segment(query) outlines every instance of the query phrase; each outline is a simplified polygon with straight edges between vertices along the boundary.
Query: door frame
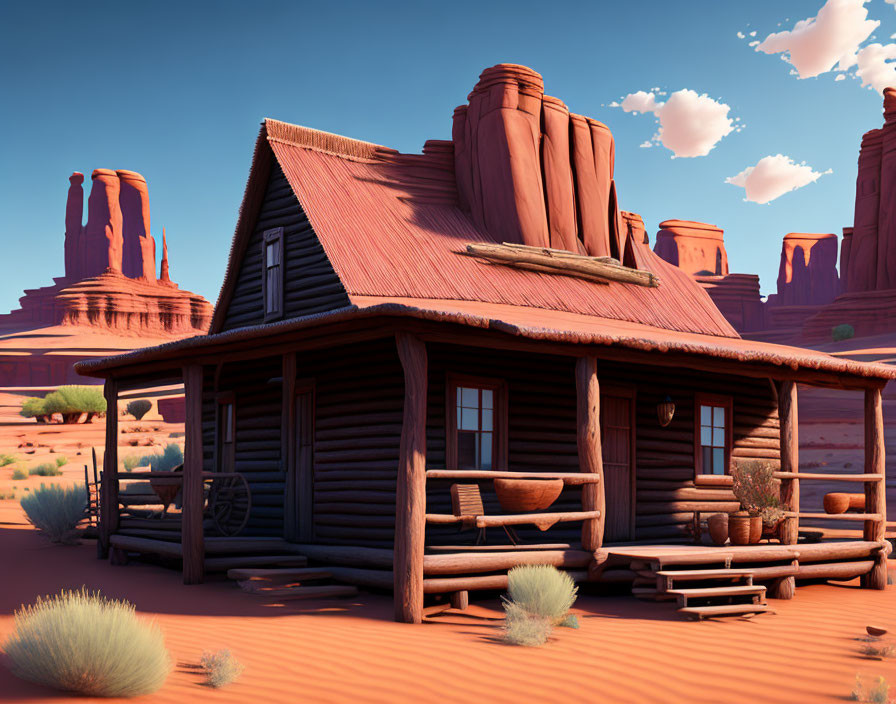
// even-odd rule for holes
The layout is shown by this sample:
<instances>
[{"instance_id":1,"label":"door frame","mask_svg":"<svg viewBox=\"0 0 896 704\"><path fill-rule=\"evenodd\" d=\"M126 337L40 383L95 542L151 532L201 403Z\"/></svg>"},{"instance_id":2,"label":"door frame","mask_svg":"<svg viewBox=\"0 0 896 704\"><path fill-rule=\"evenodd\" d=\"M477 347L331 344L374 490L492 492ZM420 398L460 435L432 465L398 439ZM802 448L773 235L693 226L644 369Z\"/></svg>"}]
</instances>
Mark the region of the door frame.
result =
<instances>
[{"instance_id":1,"label":"door frame","mask_svg":"<svg viewBox=\"0 0 896 704\"><path fill-rule=\"evenodd\" d=\"M628 540L632 541L636 540L636 500L637 496L636 449L637 391L636 386L609 384L600 384L601 407L603 407L603 397L625 398L630 400L629 456L630 474L630 513L629 536ZM603 416L601 416L601 432L603 433ZM603 449L603 435L600 443ZM603 464L603 457L600 458Z\"/></svg>"}]
</instances>

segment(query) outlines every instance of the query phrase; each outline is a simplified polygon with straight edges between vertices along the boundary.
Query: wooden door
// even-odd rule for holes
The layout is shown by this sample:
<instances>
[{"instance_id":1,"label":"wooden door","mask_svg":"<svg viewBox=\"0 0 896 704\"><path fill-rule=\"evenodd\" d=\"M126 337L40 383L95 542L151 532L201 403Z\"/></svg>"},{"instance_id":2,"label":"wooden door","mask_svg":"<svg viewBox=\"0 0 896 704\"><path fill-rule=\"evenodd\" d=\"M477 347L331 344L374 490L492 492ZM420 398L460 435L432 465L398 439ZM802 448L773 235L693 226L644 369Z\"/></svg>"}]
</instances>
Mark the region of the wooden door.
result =
<instances>
[{"instance_id":1,"label":"wooden door","mask_svg":"<svg viewBox=\"0 0 896 704\"><path fill-rule=\"evenodd\" d=\"M313 436L314 398L313 389L298 389L295 398L295 465L293 470L295 474L295 512L297 527L296 533L300 541L310 542L313 537Z\"/></svg>"},{"instance_id":2,"label":"wooden door","mask_svg":"<svg viewBox=\"0 0 896 704\"><path fill-rule=\"evenodd\" d=\"M633 444L634 394L625 390L602 393L600 411L602 439L602 452L605 482L606 513L604 542L610 542L634 540L634 448Z\"/></svg>"}]
</instances>

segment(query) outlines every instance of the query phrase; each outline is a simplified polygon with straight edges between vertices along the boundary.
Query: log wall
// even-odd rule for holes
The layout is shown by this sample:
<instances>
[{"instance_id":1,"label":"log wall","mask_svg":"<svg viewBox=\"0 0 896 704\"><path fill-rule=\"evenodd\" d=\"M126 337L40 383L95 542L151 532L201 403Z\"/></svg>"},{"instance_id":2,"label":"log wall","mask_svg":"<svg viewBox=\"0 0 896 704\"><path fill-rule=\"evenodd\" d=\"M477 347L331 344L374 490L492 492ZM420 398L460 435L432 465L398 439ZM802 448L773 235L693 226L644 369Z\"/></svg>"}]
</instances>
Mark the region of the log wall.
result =
<instances>
[{"instance_id":1,"label":"log wall","mask_svg":"<svg viewBox=\"0 0 896 704\"><path fill-rule=\"evenodd\" d=\"M264 231L278 227L284 227L284 318L298 317L350 305L347 293L329 261L303 210L298 202L279 165L273 161L264 200L242 260L234 289L224 320L222 331L264 323L262 288L262 241Z\"/></svg>"}]
</instances>

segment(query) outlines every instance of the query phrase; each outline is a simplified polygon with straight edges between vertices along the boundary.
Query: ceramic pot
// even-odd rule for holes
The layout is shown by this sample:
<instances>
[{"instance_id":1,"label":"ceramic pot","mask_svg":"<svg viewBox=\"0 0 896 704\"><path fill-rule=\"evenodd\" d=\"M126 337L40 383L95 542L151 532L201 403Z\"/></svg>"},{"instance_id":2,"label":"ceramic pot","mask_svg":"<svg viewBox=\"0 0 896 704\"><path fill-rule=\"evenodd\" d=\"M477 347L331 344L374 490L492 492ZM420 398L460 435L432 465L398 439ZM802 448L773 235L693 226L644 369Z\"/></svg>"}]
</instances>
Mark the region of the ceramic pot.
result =
<instances>
[{"instance_id":1,"label":"ceramic pot","mask_svg":"<svg viewBox=\"0 0 896 704\"><path fill-rule=\"evenodd\" d=\"M763 529L763 524L761 516L751 516L749 519L749 544L755 544L759 543L762 537Z\"/></svg>"},{"instance_id":2,"label":"ceramic pot","mask_svg":"<svg viewBox=\"0 0 896 704\"><path fill-rule=\"evenodd\" d=\"M710 537L714 544L721 546L727 542L728 538L728 514L722 513L718 513L710 516L707 520L707 525Z\"/></svg>"},{"instance_id":3,"label":"ceramic pot","mask_svg":"<svg viewBox=\"0 0 896 704\"><path fill-rule=\"evenodd\" d=\"M833 492L825 494L823 501L823 506L826 513L831 514L841 514L846 512L850 506L850 498L848 493Z\"/></svg>"},{"instance_id":4,"label":"ceramic pot","mask_svg":"<svg viewBox=\"0 0 896 704\"><path fill-rule=\"evenodd\" d=\"M728 516L728 534L732 545L746 545L750 543L751 531L751 517L747 515L732 514Z\"/></svg>"},{"instance_id":5,"label":"ceramic pot","mask_svg":"<svg viewBox=\"0 0 896 704\"><path fill-rule=\"evenodd\" d=\"M563 489L564 483L562 479L506 479L500 478L494 480L494 487L500 504L503 510L512 513L527 513L548 508L558 497Z\"/></svg>"}]
</instances>

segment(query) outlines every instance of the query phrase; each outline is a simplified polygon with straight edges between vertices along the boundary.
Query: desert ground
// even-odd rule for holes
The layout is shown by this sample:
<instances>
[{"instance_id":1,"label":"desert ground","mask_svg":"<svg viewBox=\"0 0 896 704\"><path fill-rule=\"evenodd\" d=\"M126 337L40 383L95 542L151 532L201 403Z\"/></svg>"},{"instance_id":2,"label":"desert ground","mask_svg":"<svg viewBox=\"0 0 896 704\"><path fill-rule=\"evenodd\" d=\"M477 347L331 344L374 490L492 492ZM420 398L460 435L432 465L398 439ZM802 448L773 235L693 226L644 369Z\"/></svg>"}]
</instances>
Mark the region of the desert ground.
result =
<instances>
[{"instance_id":1,"label":"desert ground","mask_svg":"<svg viewBox=\"0 0 896 704\"><path fill-rule=\"evenodd\" d=\"M502 612L497 598L477 602L465 613L450 611L416 627L393 622L389 596L364 593L352 599L292 602L252 597L221 577L200 586L183 586L179 572L148 564L117 567L96 559L93 540L77 546L53 546L27 524L17 499L43 482L80 482L92 447L102 447L103 423L86 426L41 425L16 418L16 397L3 395L0 399L0 452L17 454L16 466L26 468L64 454L63 476L12 481L12 464L0 472L0 564L5 566L0 599L0 641L13 630L13 610L39 596L82 586L134 602L139 614L160 624L176 667L161 691L141 699L150 702L216 701L221 702L442 702L452 700L505 702L605 701L610 702L842 702L848 698L858 674L870 680L882 675L896 684L896 660L871 660L860 655L865 625L874 624L896 631L896 587L880 592L859 589L857 583L800 586L793 601L770 601L775 613L750 618L699 622L683 621L669 604L641 602L625 594L603 595L586 587L575 608L581 629L558 629L543 648L512 647L499 642ZM818 471L860 468L862 425L852 422L853 407L861 398L829 391L804 394L800 465ZM220 691L205 687L195 668L203 651L228 647L247 668L239 681ZM177 440L178 426L147 419L124 422L122 440L122 454L151 452ZM0 701L51 702L68 700L66 695L16 679L6 667L0 667ZM804 507L820 507L820 498L803 491ZM887 425L887 435L896 446L896 427Z\"/></svg>"}]
</instances>

